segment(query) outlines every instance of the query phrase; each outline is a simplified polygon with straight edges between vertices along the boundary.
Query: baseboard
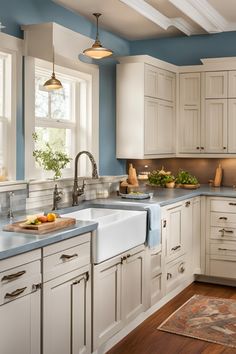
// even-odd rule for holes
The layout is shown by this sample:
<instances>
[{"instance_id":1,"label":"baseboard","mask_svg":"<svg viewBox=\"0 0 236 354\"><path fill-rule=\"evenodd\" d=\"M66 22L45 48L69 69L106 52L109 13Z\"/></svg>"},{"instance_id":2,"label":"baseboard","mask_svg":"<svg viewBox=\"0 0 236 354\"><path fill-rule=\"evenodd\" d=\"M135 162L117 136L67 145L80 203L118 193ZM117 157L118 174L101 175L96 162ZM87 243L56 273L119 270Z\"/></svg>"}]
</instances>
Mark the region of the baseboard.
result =
<instances>
[{"instance_id":1,"label":"baseboard","mask_svg":"<svg viewBox=\"0 0 236 354\"><path fill-rule=\"evenodd\" d=\"M195 277L195 281L201 282L214 284L221 285L231 286L235 287L236 285L236 280L227 278L223 278L210 276L204 275L196 275Z\"/></svg>"},{"instance_id":2,"label":"baseboard","mask_svg":"<svg viewBox=\"0 0 236 354\"><path fill-rule=\"evenodd\" d=\"M189 276L181 285L168 294L163 297L163 298L150 308L146 311L140 314L136 319L131 322L115 335L102 345L95 351L94 350L93 354L104 354L114 346L132 331L139 325L168 302L182 291L188 286L192 283L194 282L195 278L194 276Z\"/></svg>"}]
</instances>

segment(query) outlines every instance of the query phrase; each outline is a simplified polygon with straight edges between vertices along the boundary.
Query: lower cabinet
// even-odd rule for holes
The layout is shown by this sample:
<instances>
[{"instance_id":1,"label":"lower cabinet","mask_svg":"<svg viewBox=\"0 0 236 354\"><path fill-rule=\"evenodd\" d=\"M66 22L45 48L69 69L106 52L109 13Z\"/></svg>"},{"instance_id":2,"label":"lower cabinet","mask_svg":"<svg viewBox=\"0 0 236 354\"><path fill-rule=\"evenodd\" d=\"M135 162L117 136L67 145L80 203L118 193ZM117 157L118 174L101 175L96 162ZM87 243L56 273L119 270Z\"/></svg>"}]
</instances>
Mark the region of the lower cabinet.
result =
<instances>
[{"instance_id":1,"label":"lower cabinet","mask_svg":"<svg viewBox=\"0 0 236 354\"><path fill-rule=\"evenodd\" d=\"M163 278L162 274L163 270L163 262L162 251L160 247L155 248L157 249L152 249L148 250L150 259L150 305L152 306L156 303L162 298L163 294Z\"/></svg>"},{"instance_id":2,"label":"lower cabinet","mask_svg":"<svg viewBox=\"0 0 236 354\"><path fill-rule=\"evenodd\" d=\"M34 251L0 261L0 354L41 354L41 272L40 251Z\"/></svg>"},{"instance_id":3,"label":"lower cabinet","mask_svg":"<svg viewBox=\"0 0 236 354\"><path fill-rule=\"evenodd\" d=\"M97 348L120 330L124 326L147 308L148 304L148 296L147 291L148 287L146 273L146 251L144 245L135 248L100 264L94 266L93 313L93 351Z\"/></svg>"},{"instance_id":4,"label":"lower cabinet","mask_svg":"<svg viewBox=\"0 0 236 354\"><path fill-rule=\"evenodd\" d=\"M87 266L52 280L44 284L43 301L43 354L87 354L91 353L90 337L91 333L90 329L91 321L91 308L90 303L91 299L90 270L89 266Z\"/></svg>"}]
</instances>

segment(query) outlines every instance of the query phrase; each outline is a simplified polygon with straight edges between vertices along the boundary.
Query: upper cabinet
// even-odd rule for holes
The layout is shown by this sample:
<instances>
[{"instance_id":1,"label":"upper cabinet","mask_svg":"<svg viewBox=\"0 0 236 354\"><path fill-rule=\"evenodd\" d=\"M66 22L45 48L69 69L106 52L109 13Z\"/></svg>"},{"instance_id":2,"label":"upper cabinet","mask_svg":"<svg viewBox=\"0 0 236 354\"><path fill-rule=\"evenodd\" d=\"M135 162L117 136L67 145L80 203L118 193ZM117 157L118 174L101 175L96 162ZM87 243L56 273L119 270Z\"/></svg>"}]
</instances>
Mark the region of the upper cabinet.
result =
<instances>
[{"instance_id":1,"label":"upper cabinet","mask_svg":"<svg viewBox=\"0 0 236 354\"><path fill-rule=\"evenodd\" d=\"M175 153L175 74L167 70L161 69L149 64L139 62L135 63L124 63L117 65L117 145L116 152L117 158L147 158L173 156Z\"/></svg>"},{"instance_id":2,"label":"upper cabinet","mask_svg":"<svg viewBox=\"0 0 236 354\"><path fill-rule=\"evenodd\" d=\"M206 72L205 75L205 97L206 99L210 99L227 98L228 90L228 81L227 79L228 75L227 71L219 71L215 72Z\"/></svg>"}]
</instances>

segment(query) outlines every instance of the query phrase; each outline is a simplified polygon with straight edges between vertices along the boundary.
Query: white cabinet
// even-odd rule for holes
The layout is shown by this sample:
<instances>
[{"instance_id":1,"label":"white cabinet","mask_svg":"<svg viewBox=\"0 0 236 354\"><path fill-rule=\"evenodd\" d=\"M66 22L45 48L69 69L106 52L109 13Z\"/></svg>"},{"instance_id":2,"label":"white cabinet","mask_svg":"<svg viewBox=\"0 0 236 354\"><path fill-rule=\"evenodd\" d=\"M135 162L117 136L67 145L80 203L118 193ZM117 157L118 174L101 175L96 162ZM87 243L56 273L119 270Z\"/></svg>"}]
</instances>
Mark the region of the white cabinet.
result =
<instances>
[{"instance_id":1,"label":"white cabinet","mask_svg":"<svg viewBox=\"0 0 236 354\"><path fill-rule=\"evenodd\" d=\"M228 79L227 81L228 76L228 72L226 71L217 71L215 72L206 72L205 75L205 98L208 99L218 99L227 98L228 94Z\"/></svg>"},{"instance_id":2,"label":"white cabinet","mask_svg":"<svg viewBox=\"0 0 236 354\"><path fill-rule=\"evenodd\" d=\"M160 300L163 296L163 274L162 276L163 268L163 260L162 251L160 247L157 247L153 249L148 249L148 256L150 260L150 297L150 305L152 306Z\"/></svg>"},{"instance_id":3,"label":"white cabinet","mask_svg":"<svg viewBox=\"0 0 236 354\"><path fill-rule=\"evenodd\" d=\"M90 239L91 235L88 233L43 248L43 277L44 281L43 286L43 354L91 354L91 285L90 262Z\"/></svg>"},{"instance_id":4,"label":"white cabinet","mask_svg":"<svg viewBox=\"0 0 236 354\"><path fill-rule=\"evenodd\" d=\"M40 330L41 326L41 289L40 258L40 251L34 251L18 256L1 261L0 262L0 348L0 352L4 354L40 354L41 350L40 346L41 342Z\"/></svg>"},{"instance_id":5,"label":"white cabinet","mask_svg":"<svg viewBox=\"0 0 236 354\"><path fill-rule=\"evenodd\" d=\"M144 246L139 246L114 258L94 266L94 284L93 313L94 317L93 326L93 348L94 350L120 330L125 325L146 309L148 301L146 271L146 252Z\"/></svg>"},{"instance_id":6,"label":"white cabinet","mask_svg":"<svg viewBox=\"0 0 236 354\"><path fill-rule=\"evenodd\" d=\"M229 87L228 94L228 98L236 98L236 71L229 71L228 75Z\"/></svg>"},{"instance_id":7,"label":"white cabinet","mask_svg":"<svg viewBox=\"0 0 236 354\"><path fill-rule=\"evenodd\" d=\"M116 105L117 109L116 120L116 132L117 136L116 143L116 154L117 158L146 158L172 156L175 151L175 74L144 63L137 63L123 63L117 65L117 98Z\"/></svg>"},{"instance_id":8,"label":"white cabinet","mask_svg":"<svg viewBox=\"0 0 236 354\"><path fill-rule=\"evenodd\" d=\"M145 121L144 125L145 139L145 145L144 149L145 151L145 155L157 155L161 153L174 153L175 149L175 136L173 128L175 127L174 111L174 107L172 103L161 100L149 98L145 98ZM165 132L165 134L162 133Z\"/></svg>"},{"instance_id":9,"label":"white cabinet","mask_svg":"<svg viewBox=\"0 0 236 354\"><path fill-rule=\"evenodd\" d=\"M205 101L205 114L204 141L205 139L204 148L206 153L226 153L227 151L227 103L226 99L211 99Z\"/></svg>"},{"instance_id":10,"label":"white cabinet","mask_svg":"<svg viewBox=\"0 0 236 354\"><path fill-rule=\"evenodd\" d=\"M235 135L236 129L236 99L229 99L228 102L228 152L231 153L235 153L236 151L236 139Z\"/></svg>"},{"instance_id":11,"label":"white cabinet","mask_svg":"<svg viewBox=\"0 0 236 354\"><path fill-rule=\"evenodd\" d=\"M215 198L208 198L207 205L207 228L206 233L207 237L206 242L206 274L211 276L227 278L236 279L236 275L235 271L236 267L236 204L235 199Z\"/></svg>"},{"instance_id":12,"label":"white cabinet","mask_svg":"<svg viewBox=\"0 0 236 354\"><path fill-rule=\"evenodd\" d=\"M189 73L185 74L180 74L180 106L179 129L179 153L199 153L201 144L200 140L201 136L200 134L201 124L201 114L200 105L201 101L200 90L200 73Z\"/></svg>"},{"instance_id":13,"label":"white cabinet","mask_svg":"<svg viewBox=\"0 0 236 354\"><path fill-rule=\"evenodd\" d=\"M69 273L54 279L44 284L43 301L43 354L80 354L91 353L91 339L90 335L91 315L91 308L90 303L91 299L90 276L90 272L89 265L78 270Z\"/></svg>"}]
</instances>

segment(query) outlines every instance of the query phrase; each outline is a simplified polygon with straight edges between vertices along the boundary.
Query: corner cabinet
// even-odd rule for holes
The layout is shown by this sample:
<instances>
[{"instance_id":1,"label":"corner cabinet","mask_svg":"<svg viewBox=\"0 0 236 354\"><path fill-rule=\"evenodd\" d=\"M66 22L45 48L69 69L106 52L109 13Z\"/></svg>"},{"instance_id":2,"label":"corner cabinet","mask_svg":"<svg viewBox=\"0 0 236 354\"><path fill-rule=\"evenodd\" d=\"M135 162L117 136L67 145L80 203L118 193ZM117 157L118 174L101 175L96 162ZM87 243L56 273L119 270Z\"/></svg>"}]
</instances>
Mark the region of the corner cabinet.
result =
<instances>
[{"instance_id":1,"label":"corner cabinet","mask_svg":"<svg viewBox=\"0 0 236 354\"><path fill-rule=\"evenodd\" d=\"M175 74L169 71L161 69L151 65L139 62L140 63L123 63L117 65L117 122L116 131L117 137L116 154L117 158L151 158L172 156L175 152Z\"/></svg>"}]
</instances>

